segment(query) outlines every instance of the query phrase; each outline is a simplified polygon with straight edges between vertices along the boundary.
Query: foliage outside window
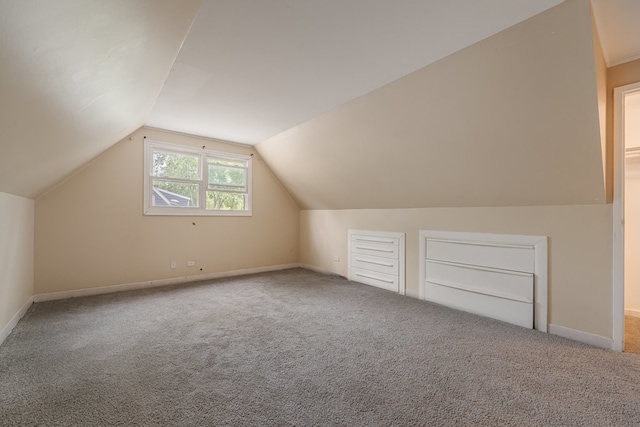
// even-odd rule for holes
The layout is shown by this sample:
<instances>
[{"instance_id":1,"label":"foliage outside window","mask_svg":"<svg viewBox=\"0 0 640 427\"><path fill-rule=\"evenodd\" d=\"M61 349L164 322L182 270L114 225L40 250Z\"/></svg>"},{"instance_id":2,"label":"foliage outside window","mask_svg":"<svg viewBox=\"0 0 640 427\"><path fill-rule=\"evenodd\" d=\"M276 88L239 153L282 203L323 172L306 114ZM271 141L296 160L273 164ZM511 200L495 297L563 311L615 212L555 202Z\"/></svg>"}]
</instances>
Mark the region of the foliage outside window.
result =
<instances>
[{"instance_id":1,"label":"foliage outside window","mask_svg":"<svg viewBox=\"0 0 640 427\"><path fill-rule=\"evenodd\" d=\"M251 215L251 156L219 152L145 140L145 215Z\"/></svg>"}]
</instances>

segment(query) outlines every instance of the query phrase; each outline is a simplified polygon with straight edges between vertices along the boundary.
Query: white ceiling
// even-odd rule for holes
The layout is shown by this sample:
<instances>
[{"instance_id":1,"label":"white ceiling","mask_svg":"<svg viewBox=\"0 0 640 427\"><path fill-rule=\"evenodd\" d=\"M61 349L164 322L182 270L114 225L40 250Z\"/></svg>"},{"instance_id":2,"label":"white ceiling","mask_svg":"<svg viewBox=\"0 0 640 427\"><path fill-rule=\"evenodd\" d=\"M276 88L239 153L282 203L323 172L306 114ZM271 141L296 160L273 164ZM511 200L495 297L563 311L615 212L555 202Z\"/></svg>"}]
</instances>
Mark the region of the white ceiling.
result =
<instances>
[{"instance_id":1,"label":"white ceiling","mask_svg":"<svg viewBox=\"0 0 640 427\"><path fill-rule=\"evenodd\" d=\"M32 198L37 196L142 125L251 144L255 144L317 116L564 1L556 0L73 0L0 0L0 191ZM611 65L640 57L640 0L592 0L607 62Z\"/></svg>"},{"instance_id":2,"label":"white ceiling","mask_svg":"<svg viewBox=\"0 0 640 427\"><path fill-rule=\"evenodd\" d=\"M562 2L562 0L327 0L205 0L147 121L148 126L250 144L255 144L319 115L526 19Z\"/></svg>"},{"instance_id":3,"label":"white ceiling","mask_svg":"<svg viewBox=\"0 0 640 427\"><path fill-rule=\"evenodd\" d=\"M0 191L32 198L40 194L144 124L149 113L200 5L200 0L155 0L150 2L142 0L0 0Z\"/></svg>"},{"instance_id":4,"label":"white ceiling","mask_svg":"<svg viewBox=\"0 0 640 427\"><path fill-rule=\"evenodd\" d=\"M640 58L640 0L592 0L595 19L606 62L609 67Z\"/></svg>"}]
</instances>

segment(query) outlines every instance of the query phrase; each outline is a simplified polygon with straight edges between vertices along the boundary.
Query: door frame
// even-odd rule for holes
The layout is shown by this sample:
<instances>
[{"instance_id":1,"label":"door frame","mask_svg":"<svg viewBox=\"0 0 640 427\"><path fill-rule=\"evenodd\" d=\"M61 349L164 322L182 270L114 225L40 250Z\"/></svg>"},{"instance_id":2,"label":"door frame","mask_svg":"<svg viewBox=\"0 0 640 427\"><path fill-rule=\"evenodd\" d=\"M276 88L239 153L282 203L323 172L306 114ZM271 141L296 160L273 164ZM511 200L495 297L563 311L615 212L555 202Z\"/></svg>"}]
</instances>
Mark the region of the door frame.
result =
<instances>
[{"instance_id":1,"label":"door frame","mask_svg":"<svg viewBox=\"0 0 640 427\"><path fill-rule=\"evenodd\" d=\"M614 88L614 109L613 154L614 158L613 173L613 276L612 280L613 284L612 331L613 351L623 351L624 339L624 196L625 162L624 128L625 112L624 100L628 94L640 92L640 82Z\"/></svg>"}]
</instances>

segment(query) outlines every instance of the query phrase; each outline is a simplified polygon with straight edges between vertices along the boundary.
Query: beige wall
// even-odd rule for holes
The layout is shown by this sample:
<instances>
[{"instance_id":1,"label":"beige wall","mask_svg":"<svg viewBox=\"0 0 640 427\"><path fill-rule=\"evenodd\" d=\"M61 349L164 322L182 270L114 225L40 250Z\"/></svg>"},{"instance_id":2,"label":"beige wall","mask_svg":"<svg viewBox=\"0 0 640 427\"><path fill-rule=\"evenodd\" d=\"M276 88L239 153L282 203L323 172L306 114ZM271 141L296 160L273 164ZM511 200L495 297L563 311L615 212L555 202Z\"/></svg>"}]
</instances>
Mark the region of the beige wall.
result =
<instances>
[{"instance_id":1,"label":"beige wall","mask_svg":"<svg viewBox=\"0 0 640 427\"><path fill-rule=\"evenodd\" d=\"M640 81L640 59L629 62L612 67L608 69L607 76L608 88L610 92L616 87L634 83Z\"/></svg>"},{"instance_id":2,"label":"beige wall","mask_svg":"<svg viewBox=\"0 0 640 427\"><path fill-rule=\"evenodd\" d=\"M347 276L347 232L348 228L400 232L406 233L406 287L408 296L418 297L418 229L549 236L549 323L611 338L612 318L612 205L572 205L567 206L464 208L458 208L333 210L301 211L300 252L301 263L318 267ZM336 255L342 260L338 263L332 261Z\"/></svg>"},{"instance_id":3,"label":"beige wall","mask_svg":"<svg viewBox=\"0 0 640 427\"><path fill-rule=\"evenodd\" d=\"M143 216L143 136L161 141L245 154L256 153L251 148L151 129L142 128L109 150L62 184L37 199L35 203L35 294L220 272L285 264L298 262L299 209L259 156L253 156L253 217ZM177 260L178 269L170 270L170 260ZM197 262L194 267L186 267L188 259Z\"/></svg>"},{"instance_id":4,"label":"beige wall","mask_svg":"<svg viewBox=\"0 0 640 427\"><path fill-rule=\"evenodd\" d=\"M608 167L606 126L607 116L607 69L600 39L597 30L594 17L592 12L592 31L597 90L598 112L602 162L602 169L604 180L604 185L605 197L607 202L612 202L613 198L613 169Z\"/></svg>"},{"instance_id":5,"label":"beige wall","mask_svg":"<svg viewBox=\"0 0 640 427\"><path fill-rule=\"evenodd\" d=\"M34 293L34 201L32 200L0 192L0 331L3 330Z\"/></svg>"},{"instance_id":6,"label":"beige wall","mask_svg":"<svg viewBox=\"0 0 640 427\"><path fill-rule=\"evenodd\" d=\"M589 1L569 0L532 18L283 133L255 146L304 209L346 209L589 204L605 203L602 151L600 135L595 51Z\"/></svg>"}]
</instances>

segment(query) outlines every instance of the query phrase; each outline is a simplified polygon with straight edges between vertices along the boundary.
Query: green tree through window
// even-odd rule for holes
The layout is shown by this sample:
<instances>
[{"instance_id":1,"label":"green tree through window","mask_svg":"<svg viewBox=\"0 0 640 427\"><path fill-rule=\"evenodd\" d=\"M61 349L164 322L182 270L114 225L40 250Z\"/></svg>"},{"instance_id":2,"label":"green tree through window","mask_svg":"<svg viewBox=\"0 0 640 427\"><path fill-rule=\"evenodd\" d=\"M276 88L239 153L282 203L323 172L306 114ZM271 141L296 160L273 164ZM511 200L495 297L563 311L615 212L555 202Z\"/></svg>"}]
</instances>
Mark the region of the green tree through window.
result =
<instances>
[{"instance_id":1,"label":"green tree through window","mask_svg":"<svg viewBox=\"0 0 640 427\"><path fill-rule=\"evenodd\" d=\"M150 183L145 188L147 199L145 213L162 214L180 214L180 210L193 215L203 210L202 214L215 214L219 212L250 214L250 196L251 157L196 149L155 142L145 142L145 151L149 164L145 179Z\"/></svg>"},{"instance_id":2,"label":"green tree through window","mask_svg":"<svg viewBox=\"0 0 640 427\"><path fill-rule=\"evenodd\" d=\"M157 177L170 178L175 178L189 180L197 180L200 178L199 169L199 158L196 156L154 150L153 155L153 175ZM188 206L195 207L199 207L199 186L193 183L169 180L158 180L153 183L154 188L162 189L175 194L184 196L188 198Z\"/></svg>"},{"instance_id":3,"label":"green tree through window","mask_svg":"<svg viewBox=\"0 0 640 427\"><path fill-rule=\"evenodd\" d=\"M245 203L245 195L247 191L246 179L247 175L246 165L242 162L210 158L208 161L208 174L207 209L228 210L243 210Z\"/></svg>"}]
</instances>

